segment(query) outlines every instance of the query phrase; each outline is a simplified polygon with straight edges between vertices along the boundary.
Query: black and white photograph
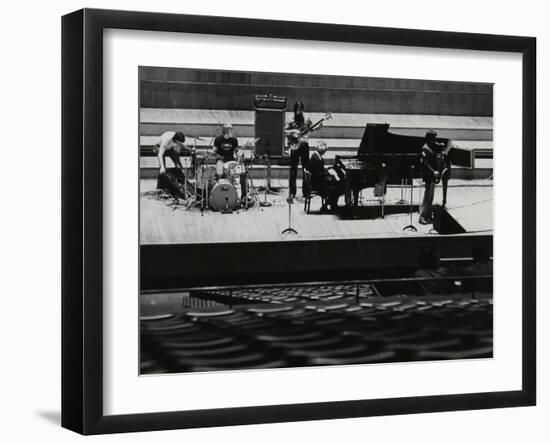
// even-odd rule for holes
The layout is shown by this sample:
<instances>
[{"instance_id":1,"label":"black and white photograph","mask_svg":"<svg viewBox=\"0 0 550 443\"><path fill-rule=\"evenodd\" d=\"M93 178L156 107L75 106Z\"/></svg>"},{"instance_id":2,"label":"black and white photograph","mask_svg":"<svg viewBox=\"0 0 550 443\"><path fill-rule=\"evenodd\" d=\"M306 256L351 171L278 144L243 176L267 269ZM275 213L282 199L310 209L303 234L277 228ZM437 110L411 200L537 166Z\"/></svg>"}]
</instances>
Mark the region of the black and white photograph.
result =
<instances>
[{"instance_id":1,"label":"black and white photograph","mask_svg":"<svg viewBox=\"0 0 550 443\"><path fill-rule=\"evenodd\" d=\"M139 147L140 352L139 375L176 373L479 359L493 358L493 197L494 193L493 84L479 82L216 70L139 65Z\"/></svg>"},{"instance_id":2,"label":"black and white photograph","mask_svg":"<svg viewBox=\"0 0 550 443\"><path fill-rule=\"evenodd\" d=\"M465 1L451 4L434 0L377 2L285 0L270 2L207 0L192 2L120 0L56 1L7 2L3 22L2 117L5 138L2 213L2 293L6 308L2 320L2 441L72 443L93 435L93 441L263 443L311 441L458 443L482 441L504 443L549 441L550 385L544 378L550 367L550 323L544 320L549 303L550 236L546 228L550 219L550 155L544 155L545 124L550 118L550 88L541 87L550 73L550 28L543 3L529 0L520 3Z\"/></svg>"}]
</instances>

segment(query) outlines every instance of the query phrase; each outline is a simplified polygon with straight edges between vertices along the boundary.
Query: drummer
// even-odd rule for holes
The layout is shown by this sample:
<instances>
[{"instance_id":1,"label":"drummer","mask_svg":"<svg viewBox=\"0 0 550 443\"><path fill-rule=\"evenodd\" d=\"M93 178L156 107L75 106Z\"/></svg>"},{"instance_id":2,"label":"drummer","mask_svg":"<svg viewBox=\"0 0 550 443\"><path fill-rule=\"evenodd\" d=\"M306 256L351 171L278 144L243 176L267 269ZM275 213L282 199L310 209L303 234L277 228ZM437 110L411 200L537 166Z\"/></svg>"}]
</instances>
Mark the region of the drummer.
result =
<instances>
[{"instance_id":1,"label":"drummer","mask_svg":"<svg viewBox=\"0 0 550 443\"><path fill-rule=\"evenodd\" d=\"M213 144L213 151L220 156L225 165L229 162L236 161L239 147L237 138L233 136L233 126L229 123L225 123L222 128L222 134L216 137ZM239 180L241 188L241 199L246 195L246 178L244 175L240 175Z\"/></svg>"},{"instance_id":2,"label":"drummer","mask_svg":"<svg viewBox=\"0 0 550 443\"><path fill-rule=\"evenodd\" d=\"M236 156L238 151L238 142L237 138L233 134L233 127L230 123L225 123L222 128L222 134L218 136L214 139L214 145L213 149L215 153L219 155L222 159L224 163L236 160Z\"/></svg>"}]
</instances>

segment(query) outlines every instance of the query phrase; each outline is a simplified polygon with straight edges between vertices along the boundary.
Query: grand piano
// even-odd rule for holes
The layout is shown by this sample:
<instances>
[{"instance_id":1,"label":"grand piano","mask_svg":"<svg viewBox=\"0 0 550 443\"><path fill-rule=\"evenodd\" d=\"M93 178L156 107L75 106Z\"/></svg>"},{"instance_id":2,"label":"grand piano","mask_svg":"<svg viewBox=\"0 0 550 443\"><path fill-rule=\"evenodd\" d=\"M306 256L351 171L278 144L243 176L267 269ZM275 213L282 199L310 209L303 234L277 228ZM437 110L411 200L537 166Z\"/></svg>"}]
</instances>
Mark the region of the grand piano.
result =
<instances>
[{"instance_id":1,"label":"grand piano","mask_svg":"<svg viewBox=\"0 0 550 443\"><path fill-rule=\"evenodd\" d=\"M421 149L425 141L424 137L400 135L389 132L389 124L367 124L357 154L353 156L336 156L334 166L339 176L344 178L345 200L347 208L355 208L358 204L358 196L360 191L365 188L378 186L385 194L386 184L410 184L411 180L421 176L421 170L419 162ZM436 138L437 142L449 146L451 140L444 138ZM449 154L447 167L450 173L450 156ZM443 184L446 189L446 180Z\"/></svg>"}]
</instances>

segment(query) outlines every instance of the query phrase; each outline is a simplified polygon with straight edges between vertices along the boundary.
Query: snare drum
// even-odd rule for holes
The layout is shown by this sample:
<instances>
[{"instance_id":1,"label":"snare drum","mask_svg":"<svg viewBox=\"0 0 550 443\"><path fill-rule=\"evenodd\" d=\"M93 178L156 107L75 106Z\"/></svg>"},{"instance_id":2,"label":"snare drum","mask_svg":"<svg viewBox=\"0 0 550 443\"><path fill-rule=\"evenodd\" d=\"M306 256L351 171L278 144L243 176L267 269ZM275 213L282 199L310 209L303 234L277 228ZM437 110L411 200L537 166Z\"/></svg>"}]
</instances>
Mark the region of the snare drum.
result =
<instances>
[{"instance_id":1,"label":"snare drum","mask_svg":"<svg viewBox=\"0 0 550 443\"><path fill-rule=\"evenodd\" d=\"M240 176L245 174L246 172L244 164L240 163L237 163L235 166L234 171L234 175L238 175Z\"/></svg>"},{"instance_id":2,"label":"snare drum","mask_svg":"<svg viewBox=\"0 0 550 443\"><path fill-rule=\"evenodd\" d=\"M215 210L219 211L230 210L230 211L234 210L237 205L238 199L237 192L235 188L229 181L225 180L221 180L213 186L211 193L210 201L211 207Z\"/></svg>"},{"instance_id":3,"label":"snare drum","mask_svg":"<svg viewBox=\"0 0 550 443\"><path fill-rule=\"evenodd\" d=\"M243 164L237 161L229 161L224 164L224 168L225 176L229 178L232 177L243 175L245 172L245 168Z\"/></svg>"}]
</instances>

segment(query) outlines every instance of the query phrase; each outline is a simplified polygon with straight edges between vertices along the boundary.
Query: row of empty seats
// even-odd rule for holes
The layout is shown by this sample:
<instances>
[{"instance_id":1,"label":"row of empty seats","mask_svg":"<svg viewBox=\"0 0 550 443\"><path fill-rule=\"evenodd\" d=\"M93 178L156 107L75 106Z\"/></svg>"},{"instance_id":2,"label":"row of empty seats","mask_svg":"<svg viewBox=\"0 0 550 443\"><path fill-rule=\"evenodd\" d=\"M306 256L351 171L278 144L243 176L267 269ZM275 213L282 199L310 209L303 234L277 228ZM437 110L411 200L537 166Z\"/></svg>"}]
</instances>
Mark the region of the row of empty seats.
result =
<instances>
[{"instance_id":1,"label":"row of empty seats","mask_svg":"<svg viewBox=\"0 0 550 443\"><path fill-rule=\"evenodd\" d=\"M231 306L237 304L264 303L292 303L297 302L312 301L355 300L367 298L374 296L379 296L371 284L363 283L352 284L350 283L339 283L337 284L322 284L293 286L261 287L254 287L230 289L221 289L195 290L191 292L191 298L213 301Z\"/></svg>"},{"instance_id":2,"label":"row of empty seats","mask_svg":"<svg viewBox=\"0 0 550 443\"><path fill-rule=\"evenodd\" d=\"M492 299L488 295L476 299L461 293L448 296L407 296L379 297L370 285L363 285L335 285L270 287L234 289L230 295L240 302L231 306L220 304L219 296L227 296L227 292L214 289L201 291L199 296L207 298L209 291L217 304L207 308L185 308L176 312L141 317L141 373L146 374L175 372L349 364L355 364L492 357Z\"/></svg>"}]
</instances>

